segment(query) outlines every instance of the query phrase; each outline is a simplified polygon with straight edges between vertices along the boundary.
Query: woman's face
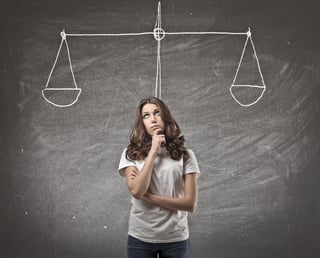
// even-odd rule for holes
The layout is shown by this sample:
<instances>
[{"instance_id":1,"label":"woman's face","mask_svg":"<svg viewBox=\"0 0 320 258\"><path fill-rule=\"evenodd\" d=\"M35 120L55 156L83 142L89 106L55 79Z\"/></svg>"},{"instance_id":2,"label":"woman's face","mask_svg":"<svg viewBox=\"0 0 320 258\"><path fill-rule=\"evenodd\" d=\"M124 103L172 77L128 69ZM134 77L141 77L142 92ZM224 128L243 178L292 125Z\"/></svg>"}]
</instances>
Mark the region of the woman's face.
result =
<instances>
[{"instance_id":1,"label":"woman's face","mask_svg":"<svg viewBox=\"0 0 320 258\"><path fill-rule=\"evenodd\" d=\"M156 130L158 133L159 129L162 129L162 134L164 131L164 126L165 126L161 116L161 112L160 108L156 105L155 104L147 103L142 108L142 118L145 129L149 135L153 136Z\"/></svg>"}]
</instances>

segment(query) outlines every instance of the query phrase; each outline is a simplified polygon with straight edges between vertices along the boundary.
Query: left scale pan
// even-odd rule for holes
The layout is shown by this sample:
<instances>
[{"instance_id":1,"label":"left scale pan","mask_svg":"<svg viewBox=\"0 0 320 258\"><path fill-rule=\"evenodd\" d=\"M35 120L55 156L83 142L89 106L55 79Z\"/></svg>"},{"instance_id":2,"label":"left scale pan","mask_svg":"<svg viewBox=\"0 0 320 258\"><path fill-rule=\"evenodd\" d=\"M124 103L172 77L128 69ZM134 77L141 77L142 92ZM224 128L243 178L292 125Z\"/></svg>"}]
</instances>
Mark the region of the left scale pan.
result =
<instances>
[{"instance_id":1,"label":"left scale pan","mask_svg":"<svg viewBox=\"0 0 320 258\"><path fill-rule=\"evenodd\" d=\"M77 102L79 97L81 93L81 89L79 88L46 88L42 90L42 95L45 100L49 103L57 107L69 107L73 105Z\"/></svg>"}]
</instances>

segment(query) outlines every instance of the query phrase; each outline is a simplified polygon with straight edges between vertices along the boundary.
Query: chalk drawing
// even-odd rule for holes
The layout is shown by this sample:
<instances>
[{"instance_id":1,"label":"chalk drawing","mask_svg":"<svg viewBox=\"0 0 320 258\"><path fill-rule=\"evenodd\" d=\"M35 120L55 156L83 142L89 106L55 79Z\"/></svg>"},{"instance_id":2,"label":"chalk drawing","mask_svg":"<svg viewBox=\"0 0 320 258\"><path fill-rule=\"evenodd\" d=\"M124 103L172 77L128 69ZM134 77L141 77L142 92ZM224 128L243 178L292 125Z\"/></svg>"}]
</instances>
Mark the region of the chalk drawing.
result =
<instances>
[{"instance_id":1,"label":"chalk drawing","mask_svg":"<svg viewBox=\"0 0 320 258\"><path fill-rule=\"evenodd\" d=\"M247 38L244 45L240 60L231 86L229 89L232 96L236 102L242 106L246 107L251 106L258 102L262 97L266 89L266 88L263 77L258 59L253 41L251 35L250 27L247 33ZM262 84L262 85L239 84L235 84L239 71L240 67L242 63L244 54L247 48L247 44L250 39L250 41L251 45L259 73ZM244 87L259 88L263 89L260 95L255 101L248 104L241 103L234 95L232 89L235 87Z\"/></svg>"},{"instance_id":2,"label":"chalk drawing","mask_svg":"<svg viewBox=\"0 0 320 258\"><path fill-rule=\"evenodd\" d=\"M67 41L67 37L90 37L105 36L109 37L130 36L136 36L153 35L157 43L157 52L155 84L155 96L161 98L161 48L161 40L164 39L166 35L238 35L247 36L233 81L229 89L232 97L238 104L244 107L248 107L257 103L262 97L266 89L255 47L252 38L250 27L247 32L167 32L162 28L161 23L162 19L161 14L161 4L159 1L156 20L153 32L127 33L90 34L85 34L65 33L64 28L60 35L62 37L59 49L44 89L42 91L43 98L49 103L57 107L70 107L76 103L81 93L81 89L77 85L72 66L69 47ZM54 69L61 51L63 44L66 46L69 64L75 88L52 88L48 87ZM253 53L254 59L256 63L260 77L261 85L243 84L236 84L238 74L242 63L245 52L248 47L248 41L251 46ZM243 103L237 99L233 92L235 87L245 87L261 89L261 93L254 102L247 103ZM58 104L50 101L46 95L47 91L76 91L77 93L75 100L67 104Z\"/></svg>"},{"instance_id":3,"label":"chalk drawing","mask_svg":"<svg viewBox=\"0 0 320 258\"><path fill-rule=\"evenodd\" d=\"M45 86L45 89L42 90L42 95L45 100L49 103L55 106L60 107L69 107L76 103L81 93L81 89L77 87L77 85L74 74L71 61L70 52L66 37L66 34L64 30L60 33L62 39L59 48L52 68ZM70 70L72 75L73 81L75 88L49 88L48 86L51 79L52 74L55 67L62 48L63 44L65 44L67 52ZM67 104L57 104L49 100L46 96L46 91L78 91L76 99L72 102Z\"/></svg>"}]
</instances>

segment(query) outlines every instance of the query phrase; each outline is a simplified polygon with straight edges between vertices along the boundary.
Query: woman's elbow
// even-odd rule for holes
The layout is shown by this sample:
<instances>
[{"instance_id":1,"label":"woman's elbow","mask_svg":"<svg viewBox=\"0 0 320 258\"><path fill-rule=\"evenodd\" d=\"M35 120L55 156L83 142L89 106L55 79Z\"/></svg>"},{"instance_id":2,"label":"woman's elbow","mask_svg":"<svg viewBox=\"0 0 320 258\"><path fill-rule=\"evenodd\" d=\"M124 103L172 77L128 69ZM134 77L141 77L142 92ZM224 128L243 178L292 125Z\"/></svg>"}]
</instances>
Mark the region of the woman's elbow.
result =
<instances>
[{"instance_id":1,"label":"woman's elbow","mask_svg":"<svg viewBox=\"0 0 320 258\"><path fill-rule=\"evenodd\" d=\"M133 197L137 199L141 199L145 193L140 190L132 189L130 189L130 192Z\"/></svg>"},{"instance_id":2,"label":"woman's elbow","mask_svg":"<svg viewBox=\"0 0 320 258\"><path fill-rule=\"evenodd\" d=\"M194 213L196 209L196 207L194 206L190 206L190 208L189 206L187 211L190 213Z\"/></svg>"},{"instance_id":3,"label":"woman's elbow","mask_svg":"<svg viewBox=\"0 0 320 258\"><path fill-rule=\"evenodd\" d=\"M188 204L187 211L190 213L194 213L195 212L197 207L197 203L195 202L191 202L189 206Z\"/></svg>"},{"instance_id":4,"label":"woman's elbow","mask_svg":"<svg viewBox=\"0 0 320 258\"><path fill-rule=\"evenodd\" d=\"M138 186L140 185L134 184L134 182L133 181L129 181L127 184L129 192L133 197L137 199L141 199L145 193L142 188L142 187Z\"/></svg>"},{"instance_id":5,"label":"woman's elbow","mask_svg":"<svg viewBox=\"0 0 320 258\"><path fill-rule=\"evenodd\" d=\"M139 193L131 193L132 196L136 199L141 199L143 195Z\"/></svg>"}]
</instances>

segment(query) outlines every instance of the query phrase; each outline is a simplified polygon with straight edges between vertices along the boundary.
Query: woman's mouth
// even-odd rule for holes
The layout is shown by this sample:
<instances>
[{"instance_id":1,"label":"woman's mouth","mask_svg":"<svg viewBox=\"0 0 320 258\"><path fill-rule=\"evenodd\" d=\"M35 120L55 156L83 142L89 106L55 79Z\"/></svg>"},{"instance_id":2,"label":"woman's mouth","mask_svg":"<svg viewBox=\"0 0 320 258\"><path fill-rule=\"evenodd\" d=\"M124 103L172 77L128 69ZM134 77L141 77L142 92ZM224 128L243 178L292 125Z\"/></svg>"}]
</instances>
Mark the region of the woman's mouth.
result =
<instances>
[{"instance_id":1,"label":"woman's mouth","mask_svg":"<svg viewBox=\"0 0 320 258\"><path fill-rule=\"evenodd\" d=\"M159 133L163 133L164 130L163 129L160 125L155 125L150 128L154 131L159 130Z\"/></svg>"}]
</instances>

